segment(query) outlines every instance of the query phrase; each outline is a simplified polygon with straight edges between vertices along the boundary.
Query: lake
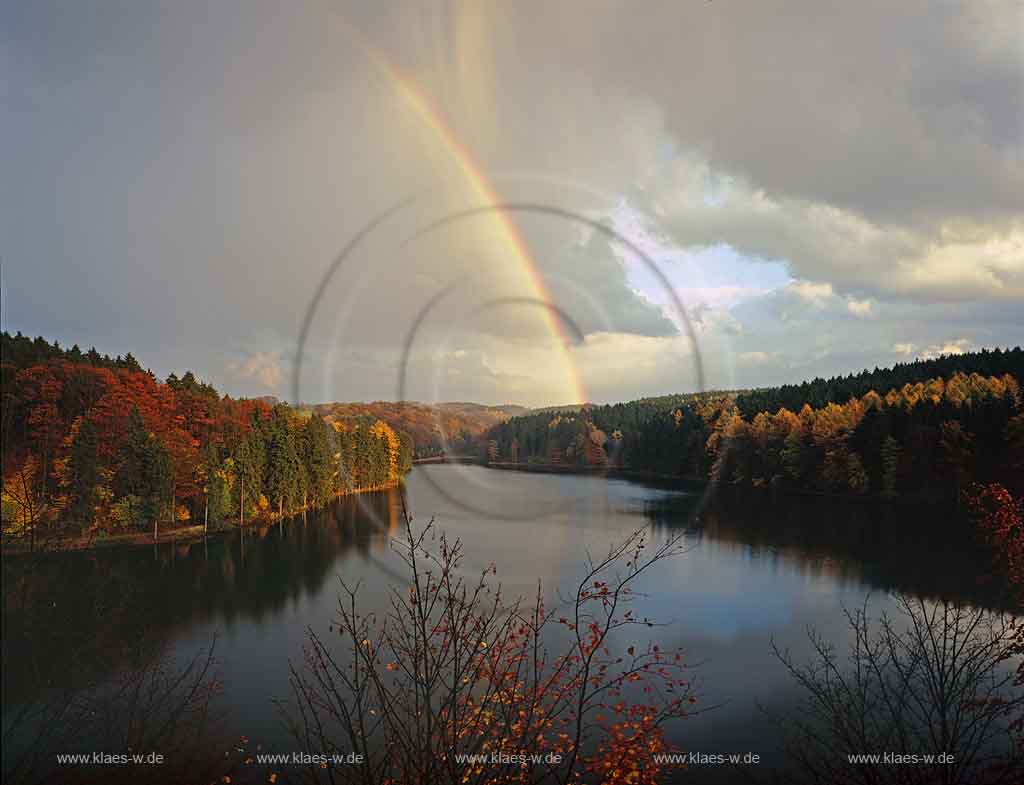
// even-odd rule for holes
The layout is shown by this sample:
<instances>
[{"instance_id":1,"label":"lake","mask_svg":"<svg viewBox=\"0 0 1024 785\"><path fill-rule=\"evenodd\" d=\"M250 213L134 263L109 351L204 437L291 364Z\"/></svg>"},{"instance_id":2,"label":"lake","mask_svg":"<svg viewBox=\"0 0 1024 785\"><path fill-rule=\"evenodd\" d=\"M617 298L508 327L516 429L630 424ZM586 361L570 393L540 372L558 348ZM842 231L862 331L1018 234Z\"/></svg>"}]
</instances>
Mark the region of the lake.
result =
<instances>
[{"instance_id":1,"label":"lake","mask_svg":"<svg viewBox=\"0 0 1024 785\"><path fill-rule=\"evenodd\" d=\"M850 637L842 611L868 603L872 615L893 607L892 592L994 605L980 581L984 556L963 539L939 534L944 524L933 515L817 502L772 506L764 500L706 506L700 492L599 477L494 470L478 466L416 466L405 485L407 502L417 526L433 518L437 527L465 544L465 573L472 574L494 561L506 594L532 595L540 579L548 592L576 585L587 550L599 553L637 528L646 527L655 543L685 531L687 553L657 565L642 580L639 613L665 623L652 635L664 646L685 648L700 685L698 707L716 707L674 725L669 737L681 750L710 753L758 753L757 777L783 766L777 729L760 707L779 713L791 708L796 695L790 676L772 654L771 641L803 660L810 652L806 631L812 627L842 648ZM297 746L283 731L273 699L289 699L288 662L300 660L307 629L326 631L338 602L339 578L359 583L368 608L382 609L388 586L405 584L401 562L388 544L401 528L403 495L396 490L340 499L328 508L276 524L227 533L193 544L107 549L50 556L40 570L53 576L46 599L70 628L113 623L157 630L156 639L183 660L216 640L226 733L233 737L244 735L268 751L292 752ZM5 700L11 705L31 695L17 671L41 652L35 651L6 666L14 671ZM105 619L87 618L99 595L131 599ZM685 773L690 782L736 781L739 774L712 767ZM108 679L119 663L116 654L96 663L90 673Z\"/></svg>"}]
</instances>

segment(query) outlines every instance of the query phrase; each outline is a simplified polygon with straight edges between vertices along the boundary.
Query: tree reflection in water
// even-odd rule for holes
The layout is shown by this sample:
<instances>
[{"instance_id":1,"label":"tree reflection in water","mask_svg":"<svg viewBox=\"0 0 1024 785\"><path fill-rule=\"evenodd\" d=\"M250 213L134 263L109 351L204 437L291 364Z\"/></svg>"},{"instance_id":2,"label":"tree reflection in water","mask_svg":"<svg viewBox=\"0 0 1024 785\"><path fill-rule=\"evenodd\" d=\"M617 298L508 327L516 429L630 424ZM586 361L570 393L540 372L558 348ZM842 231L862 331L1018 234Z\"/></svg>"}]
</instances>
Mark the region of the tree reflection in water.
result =
<instances>
[{"instance_id":1,"label":"tree reflection in water","mask_svg":"<svg viewBox=\"0 0 1024 785\"><path fill-rule=\"evenodd\" d=\"M198 651L179 651L170 644L179 628L218 615L228 622L240 618L259 620L303 594L318 594L340 556L353 551L387 572L390 568L378 559L396 528L401 501L396 491L347 498L282 525L264 525L223 532L193 544L168 543L138 548L115 547L87 552L40 552L4 558L3 782L109 782L110 767L58 767L56 755L83 752L161 752L167 763L131 770L132 781L176 782L217 780L239 761L223 752L233 747L221 732L215 639L207 641Z\"/></svg>"}]
</instances>

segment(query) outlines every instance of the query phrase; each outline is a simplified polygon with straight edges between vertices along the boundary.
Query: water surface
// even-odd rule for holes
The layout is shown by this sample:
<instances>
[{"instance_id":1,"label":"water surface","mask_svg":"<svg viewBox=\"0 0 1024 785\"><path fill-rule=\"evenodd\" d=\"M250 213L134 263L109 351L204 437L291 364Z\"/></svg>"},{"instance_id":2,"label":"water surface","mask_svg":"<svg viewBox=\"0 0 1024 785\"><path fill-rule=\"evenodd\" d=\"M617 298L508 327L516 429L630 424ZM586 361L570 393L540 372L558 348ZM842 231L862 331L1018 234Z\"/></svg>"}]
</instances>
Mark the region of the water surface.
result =
<instances>
[{"instance_id":1,"label":"water surface","mask_svg":"<svg viewBox=\"0 0 1024 785\"><path fill-rule=\"evenodd\" d=\"M700 706L718 708L674 725L669 738L683 750L708 753L755 752L761 756L760 777L782 764L777 729L758 706L782 713L795 701L793 683L771 652L771 640L800 659L810 655L806 632L811 626L841 647L849 639L843 611L868 601L874 614L893 607L893 592L986 604L979 561L965 542L937 534L939 522L903 511L884 513L872 508L772 507L764 502L708 507L696 492L591 476L553 475L437 465L416 467L406 483L406 500L418 526L433 518L436 526L463 542L467 575L495 561L506 594L533 595L539 579L549 593L576 584L587 552L599 553L642 526L656 543L685 531L687 553L656 566L643 580L640 613L665 623L652 633L664 647L682 647L699 674ZM270 751L293 751L297 744L284 733L273 699L289 699L288 662L300 659L308 628L325 632L336 609L340 578L360 585L367 608L383 608L387 587L404 583L402 565L389 543L402 526L402 494L397 490L342 499L325 510L244 532L235 531L192 545L110 549L52 557L53 603L68 603L70 619L83 597L105 592L132 599L129 608L112 617L118 625L137 624L152 630L182 658L216 641L227 734L247 736ZM690 770L687 781L737 781L738 772ZM98 671L117 671L117 655L96 663Z\"/></svg>"}]
</instances>

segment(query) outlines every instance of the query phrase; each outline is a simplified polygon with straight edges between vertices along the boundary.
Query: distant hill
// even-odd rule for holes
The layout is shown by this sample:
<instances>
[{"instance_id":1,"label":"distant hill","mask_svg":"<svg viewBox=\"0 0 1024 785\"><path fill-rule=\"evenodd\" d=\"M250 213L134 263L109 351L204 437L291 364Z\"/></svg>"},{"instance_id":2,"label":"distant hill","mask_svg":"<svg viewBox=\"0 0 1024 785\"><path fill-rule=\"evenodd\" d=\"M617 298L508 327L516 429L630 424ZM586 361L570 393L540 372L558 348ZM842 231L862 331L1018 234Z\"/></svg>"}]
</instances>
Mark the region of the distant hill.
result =
<instances>
[{"instance_id":1,"label":"distant hill","mask_svg":"<svg viewBox=\"0 0 1024 785\"><path fill-rule=\"evenodd\" d=\"M1000 482L1015 494L1024 491L1024 402L1019 381L1024 377L1024 350L1017 346L923 359L883 368L771 388L655 396L613 405L548 407L509 419L483 434L491 464L523 464L548 468L568 466L612 466L656 475L710 480L720 487L745 486L844 497L863 496L960 504L972 483Z\"/></svg>"},{"instance_id":2,"label":"distant hill","mask_svg":"<svg viewBox=\"0 0 1024 785\"><path fill-rule=\"evenodd\" d=\"M477 453L480 436L493 427L513 417L527 415L531 409L511 404L489 406L471 402L446 402L435 404L415 402L394 402L379 401L367 403L352 402L318 404L310 408L329 421L370 416L383 421L392 427L412 436L415 457L428 457L441 454L446 448L449 453Z\"/></svg>"},{"instance_id":3,"label":"distant hill","mask_svg":"<svg viewBox=\"0 0 1024 785\"><path fill-rule=\"evenodd\" d=\"M733 399L738 395L745 394L748 390L710 390L701 392L679 393L645 397L618 404L601 404L589 403L560 405L540 407L518 412L511 416L519 417L527 415L558 415L563 416L585 414L603 410L611 407L629 405L640 405L652 411L667 411L685 404L694 404L709 400L717 400L725 398ZM518 409L523 407L509 407Z\"/></svg>"},{"instance_id":4,"label":"distant hill","mask_svg":"<svg viewBox=\"0 0 1024 785\"><path fill-rule=\"evenodd\" d=\"M585 403L583 404L577 404L557 405L541 407L528 410L528 414L548 414L557 415L576 414L593 405ZM514 416L522 416L520 413Z\"/></svg>"},{"instance_id":5,"label":"distant hill","mask_svg":"<svg viewBox=\"0 0 1024 785\"><path fill-rule=\"evenodd\" d=\"M1017 380L1024 379L1024 350L1018 346L1011 348L995 348L929 358L921 358L884 368L864 369L859 372L827 379L818 378L800 383L745 391L737 395L736 404L743 417L751 418L761 411L773 413L784 407L795 413L805 404L818 409L829 403L844 404L853 398L860 397L872 390L881 394L885 391L937 377L949 378L956 373L976 373L987 376L1013 375Z\"/></svg>"},{"instance_id":6,"label":"distant hill","mask_svg":"<svg viewBox=\"0 0 1024 785\"><path fill-rule=\"evenodd\" d=\"M514 416L520 416L531 411L530 407L525 407L513 404L504 404L488 408L502 412L511 417Z\"/></svg>"}]
</instances>

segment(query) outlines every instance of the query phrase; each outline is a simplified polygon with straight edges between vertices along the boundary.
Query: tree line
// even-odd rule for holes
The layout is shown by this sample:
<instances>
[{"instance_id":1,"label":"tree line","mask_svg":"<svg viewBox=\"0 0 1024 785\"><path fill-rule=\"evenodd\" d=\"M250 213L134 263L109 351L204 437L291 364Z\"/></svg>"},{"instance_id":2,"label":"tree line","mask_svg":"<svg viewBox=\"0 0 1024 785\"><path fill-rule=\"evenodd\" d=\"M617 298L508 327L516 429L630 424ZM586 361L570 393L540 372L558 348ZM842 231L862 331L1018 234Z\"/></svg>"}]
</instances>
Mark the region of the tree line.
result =
<instances>
[{"instance_id":1,"label":"tree line","mask_svg":"<svg viewBox=\"0 0 1024 785\"><path fill-rule=\"evenodd\" d=\"M123 369L138 372L144 370L130 352L112 358L106 354L101 355L94 346L85 352L76 344L67 349L61 347L59 341L49 342L40 335L33 339L23 335L19 330L14 336L4 330L0 335L0 354L3 358L3 362L17 368L22 368L52 360L62 359L77 363L86 363L90 365L114 370Z\"/></svg>"},{"instance_id":2,"label":"tree line","mask_svg":"<svg viewBox=\"0 0 1024 785\"><path fill-rule=\"evenodd\" d=\"M824 493L957 500L971 481L998 482L1019 490L1024 474L1024 416L1018 376L1004 369L1017 368L1023 353L1017 348L900 365L892 369L839 378L856 380L840 390L831 380L768 390L671 396L608 406L586 406L573 413L537 413L512 419L488 431L490 460L545 463L604 464L651 473L707 479L720 484L766 486ZM846 395L865 379L906 379L911 372L926 373L935 368L959 368L947 376L922 376L877 392L871 387L856 395ZM753 411L749 407L758 395L762 401L790 400L801 405ZM840 402L815 397L830 390L846 398ZM1002 371L987 375L971 368L974 361L980 369Z\"/></svg>"},{"instance_id":3,"label":"tree line","mask_svg":"<svg viewBox=\"0 0 1024 785\"><path fill-rule=\"evenodd\" d=\"M1009 374L1019 380L1024 378L1024 351L1020 346L1010 349L983 349L979 351L948 355L896 364L890 368L867 370L827 379L817 378L797 384L743 391L736 395L736 405L741 414L748 419L763 411L774 412L782 408L798 411L806 404L817 410L831 403L843 404L854 398L862 397L871 391L884 391L936 377L948 379L956 373L967 374L975 373L985 376L999 376Z\"/></svg>"},{"instance_id":4,"label":"tree line","mask_svg":"<svg viewBox=\"0 0 1024 785\"><path fill-rule=\"evenodd\" d=\"M412 440L374 417L327 418L282 404L223 396L189 372L161 382L134 362L99 360L71 360L68 352L39 338L33 341L3 334L2 386L3 522L5 536L35 536L39 523L53 533L72 528L106 532L154 528L166 523L199 522L215 528L230 519L243 523L257 516L319 506L339 494L394 485L411 468Z\"/></svg>"}]
</instances>

